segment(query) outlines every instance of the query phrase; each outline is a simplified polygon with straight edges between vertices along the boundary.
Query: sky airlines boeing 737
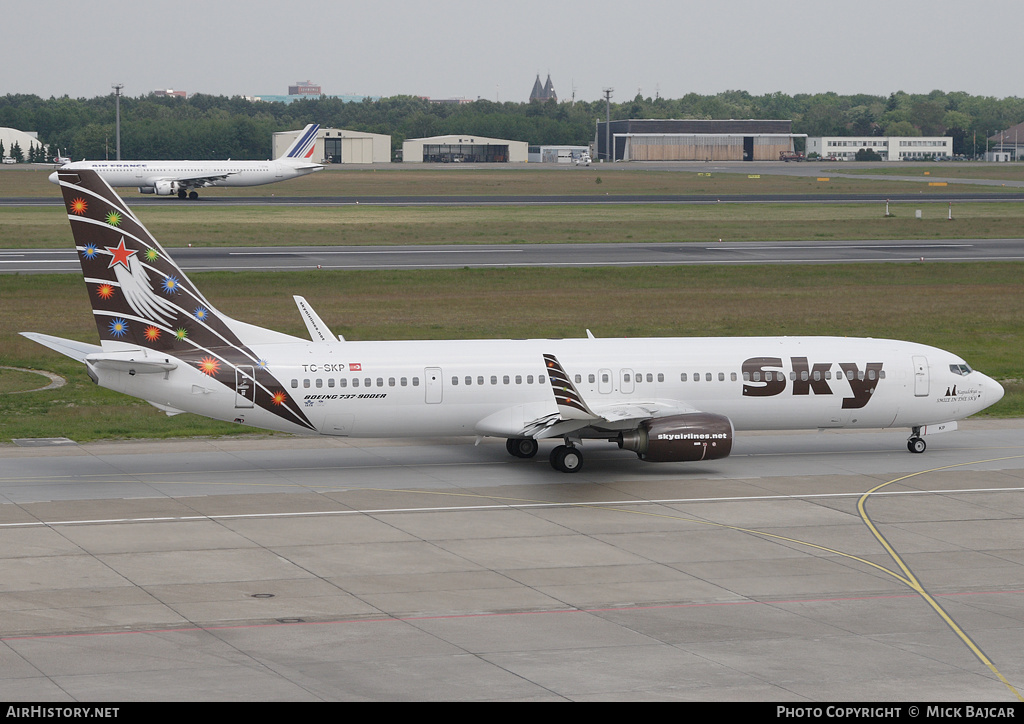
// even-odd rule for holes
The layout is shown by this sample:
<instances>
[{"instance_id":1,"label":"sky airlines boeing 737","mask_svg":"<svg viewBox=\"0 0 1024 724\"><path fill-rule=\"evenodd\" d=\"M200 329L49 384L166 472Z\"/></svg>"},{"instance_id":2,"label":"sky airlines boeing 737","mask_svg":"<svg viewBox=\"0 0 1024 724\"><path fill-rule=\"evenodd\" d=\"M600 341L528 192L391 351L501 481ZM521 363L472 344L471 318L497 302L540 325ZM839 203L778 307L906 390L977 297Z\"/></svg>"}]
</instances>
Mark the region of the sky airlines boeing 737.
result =
<instances>
[{"instance_id":1,"label":"sky airlines boeing 737","mask_svg":"<svg viewBox=\"0 0 1024 724\"><path fill-rule=\"evenodd\" d=\"M295 178L323 169L322 165L311 161L319 128L319 124L309 124L279 159L264 161L79 161L65 164L60 170L73 170L90 169L96 171L111 187L138 187L140 194L176 195L181 199L198 199L195 189L215 186L236 187L263 185ZM50 182L58 183L58 172L49 175Z\"/></svg>"},{"instance_id":2,"label":"sky airlines boeing 737","mask_svg":"<svg viewBox=\"0 0 1024 724\"><path fill-rule=\"evenodd\" d=\"M31 332L23 335L85 364L90 377L102 386L146 400L169 415L191 412L248 426L297 433L367 437L472 435L506 438L508 452L520 458L536 455L539 439L560 439L549 457L554 469L573 473L583 465L582 440L607 440L651 462L711 460L730 454L735 430L910 427L909 450L924 452L925 434L956 429L955 421L992 405L1004 395L1001 385L949 352L916 343L880 339L807 337L603 339L592 337L559 340L349 341L336 337L303 297L294 297L312 340L306 340L238 321L216 310L95 170L61 169L59 179L100 337L100 346Z\"/></svg>"}]
</instances>

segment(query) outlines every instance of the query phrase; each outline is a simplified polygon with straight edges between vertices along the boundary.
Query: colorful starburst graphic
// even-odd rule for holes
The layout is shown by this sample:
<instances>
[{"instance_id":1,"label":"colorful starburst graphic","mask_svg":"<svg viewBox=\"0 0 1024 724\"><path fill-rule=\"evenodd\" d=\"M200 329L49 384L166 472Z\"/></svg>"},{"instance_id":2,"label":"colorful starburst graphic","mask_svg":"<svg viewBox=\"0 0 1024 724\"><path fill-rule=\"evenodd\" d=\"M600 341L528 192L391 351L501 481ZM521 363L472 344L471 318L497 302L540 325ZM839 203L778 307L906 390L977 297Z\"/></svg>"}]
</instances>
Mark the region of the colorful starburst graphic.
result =
<instances>
[{"instance_id":1,"label":"colorful starburst graphic","mask_svg":"<svg viewBox=\"0 0 1024 724\"><path fill-rule=\"evenodd\" d=\"M122 337L126 335L128 328L126 320L119 318L113 318L108 325L109 332L115 337Z\"/></svg>"},{"instance_id":2,"label":"colorful starburst graphic","mask_svg":"<svg viewBox=\"0 0 1024 724\"><path fill-rule=\"evenodd\" d=\"M269 362L265 359L260 359L257 363L257 367L262 370L267 370L269 367Z\"/></svg>"},{"instance_id":3,"label":"colorful starburst graphic","mask_svg":"<svg viewBox=\"0 0 1024 724\"><path fill-rule=\"evenodd\" d=\"M220 364L219 360L209 356L202 358L198 364L199 369L206 374L210 376L215 376L218 372L220 368Z\"/></svg>"},{"instance_id":4,"label":"colorful starburst graphic","mask_svg":"<svg viewBox=\"0 0 1024 724\"><path fill-rule=\"evenodd\" d=\"M114 292L114 287L109 284L100 284L96 289L96 293L99 298L104 300L108 300L113 296Z\"/></svg>"},{"instance_id":5,"label":"colorful starburst graphic","mask_svg":"<svg viewBox=\"0 0 1024 724\"><path fill-rule=\"evenodd\" d=\"M120 213L116 211L111 211L106 214L105 218L106 224L116 227L120 226L122 221L122 217Z\"/></svg>"},{"instance_id":6,"label":"colorful starburst graphic","mask_svg":"<svg viewBox=\"0 0 1024 724\"><path fill-rule=\"evenodd\" d=\"M156 261L159 257L159 253L153 248L149 248L143 253L147 261L152 262Z\"/></svg>"},{"instance_id":7,"label":"colorful starburst graphic","mask_svg":"<svg viewBox=\"0 0 1024 724\"><path fill-rule=\"evenodd\" d=\"M176 293L180 285L180 283L177 277L173 275L168 275L162 283L163 291L169 295L172 295Z\"/></svg>"},{"instance_id":8,"label":"colorful starburst graphic","mask_svg":"<svg viewBox=\"0 0 1024 724\"><path fill-rule=\"evenodd\" d=\"M70 210L77 215L81 215L85 214L88 208L88 204L84 198L79 197L73 200L70 206Z\"/></svg>"},{"instance_id":9,"label":"colorful starburst graphic","mask_svg":"<svg viewBox=\"0 0 1024 724\"><path fill-rule=\"evenodd\" d=\"M201 321L205 321L209 315L209 311L202 307L198 307L194 310L193 315L197 320Z\"/></svg>"},{"instance_id":10,"label":"colorful starburst graphic","mask_svg":"<svg viewBox=\"0 0 1024 724\"><path fill-rule=\"evenodd\" d=\"M96 257L98 253L98 249L95 244L89 243L83 247L81 252L84 257L88 260L92 260Z\"/></svg>"},{"instance_id":11,"label":"colorful starburst graphic","mask_svg":"<svg viewBox=\"0 0 1024 724\"><path fill-rule=\"evenodd\" d=\"M160 329L154 326L148 326L144 331L144 335L147 341L152 342L159 340L161 333Z\"/></svg>"},{"instance_id":12,"label":"colorful starburst graphic","mask_svg":"<svg viewBox=\"0 0 1024 724\"><path fill-rule=\"evenodd\" d=\"M188 336L188 329L180 327L174 333L175 338L179 341L184 341Z\"/></svg>"},{"instance_id":13,"label":"colorful starburst graphic","mask_svg":"<svg viewBox=\"0 0 1024 724\"><path fill-rule=\"evenodd\" d=\"M271 399L272 403L277 406L283 405L287 399L285 392L279 390L274 393Z\"/></svg>"}]
</instances>

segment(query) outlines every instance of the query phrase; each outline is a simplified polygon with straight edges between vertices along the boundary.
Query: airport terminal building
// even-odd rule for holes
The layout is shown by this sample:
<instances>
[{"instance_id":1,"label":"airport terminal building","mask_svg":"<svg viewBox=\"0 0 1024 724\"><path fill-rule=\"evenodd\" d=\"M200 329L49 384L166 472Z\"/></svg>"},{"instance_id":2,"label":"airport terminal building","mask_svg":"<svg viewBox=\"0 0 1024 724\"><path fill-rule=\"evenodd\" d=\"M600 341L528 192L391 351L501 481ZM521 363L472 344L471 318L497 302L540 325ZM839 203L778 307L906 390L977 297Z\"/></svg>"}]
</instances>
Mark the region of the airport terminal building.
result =
<instances>
[{"instance_id":1,"label":"airport terminal building","mask_svg":"<svg viewBox=\"0 0 1024 724\"><path fill-rule=\"evenodd\" d=\"M806 134L792 134L792 120L715 120L629 119L598 123L595 138L596 160L631 161L756 161L779 160L780 153L793 151L794 138L803 138Z\"/></svg>"},{"instance_id":2,"label":"airport terminal building","mask_svg":"<svg viewBox=\"0 0 1024 724\"><path fill-rule=\"evenodd\" d=\"M951 157L953 153L953 137L867 137L831 136L829 137L808 137L806 146L805 155L815 153L824 158L835 158L839 160L855 160L857 152L863 149L874 151L884 160L899 161L908 160L928 160L941 157Z\"/></svg>"}]
</instances>

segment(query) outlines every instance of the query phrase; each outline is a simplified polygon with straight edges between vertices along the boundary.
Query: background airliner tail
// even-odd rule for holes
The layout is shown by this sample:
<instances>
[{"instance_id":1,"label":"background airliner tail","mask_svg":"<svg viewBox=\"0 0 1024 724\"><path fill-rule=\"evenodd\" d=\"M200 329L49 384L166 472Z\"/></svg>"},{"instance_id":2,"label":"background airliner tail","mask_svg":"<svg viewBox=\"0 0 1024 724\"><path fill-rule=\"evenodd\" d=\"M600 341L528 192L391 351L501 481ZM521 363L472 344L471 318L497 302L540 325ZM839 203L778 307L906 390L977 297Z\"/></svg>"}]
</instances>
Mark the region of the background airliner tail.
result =
<instances>
[{"instance_id":1,"label":"background airliner tail","mask_svg":"<svg viewBox=\"0 0 1024 724\"><path fill-rule=\"evenodd\" d=\"M175 353L193 353L198 349L276 341L291 341L295 338L237 322L219 311L208 301L121 199L94 170L57 171L102 346L106 351L138 347Z\"/></svg>"},{"instance_id":2,"label":"background airliner tail","mask_svg":"<svg viewBox=\"0 0 1024 724\"><path fill-rule=\"evenodd\" d=\"M320 126L319 124L308 124L278 160L309 161L314 153L315 147L315 143Z\"/></svg>"}]
</instances>

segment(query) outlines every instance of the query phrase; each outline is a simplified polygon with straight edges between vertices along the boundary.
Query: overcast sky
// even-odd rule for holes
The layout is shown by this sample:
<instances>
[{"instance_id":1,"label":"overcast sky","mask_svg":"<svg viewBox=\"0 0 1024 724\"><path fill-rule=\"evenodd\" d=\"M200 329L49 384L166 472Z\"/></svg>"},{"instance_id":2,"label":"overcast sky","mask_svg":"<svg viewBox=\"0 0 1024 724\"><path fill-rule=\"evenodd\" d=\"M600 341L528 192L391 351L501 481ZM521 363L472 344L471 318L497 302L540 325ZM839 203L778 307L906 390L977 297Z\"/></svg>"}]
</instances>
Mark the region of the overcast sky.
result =
<instances>
[{"instance_id":1,"label":"overcast sky","mask_svg":"<svg viewBox=\"0 0 1024 724\"><path fill-rule=\"evenodd\" d=\"M35 0L7 10L0 50L0 94L27 93L48 96L92 97L109 93L113 83L123 83L125 95L137 96L165 88L221 95L287 94L287 85L310 79L327 94L399 95L526 102L538 72L543 83L549 73L560 99L598 100L604 87L614 87L613 101L629 100L637 94L678 98L688 93L711 94L732 89L761 93L925 93L937 89L1000 97L1024 95L1018 71L1024 21L1022 0L862 0L858 3L833 0L702 0L510 0L500 3L463 0L345 2L341 0L214 0L179 2ZM31 22L32 32L15 30Z\"/></svg>"}]
</instances>

